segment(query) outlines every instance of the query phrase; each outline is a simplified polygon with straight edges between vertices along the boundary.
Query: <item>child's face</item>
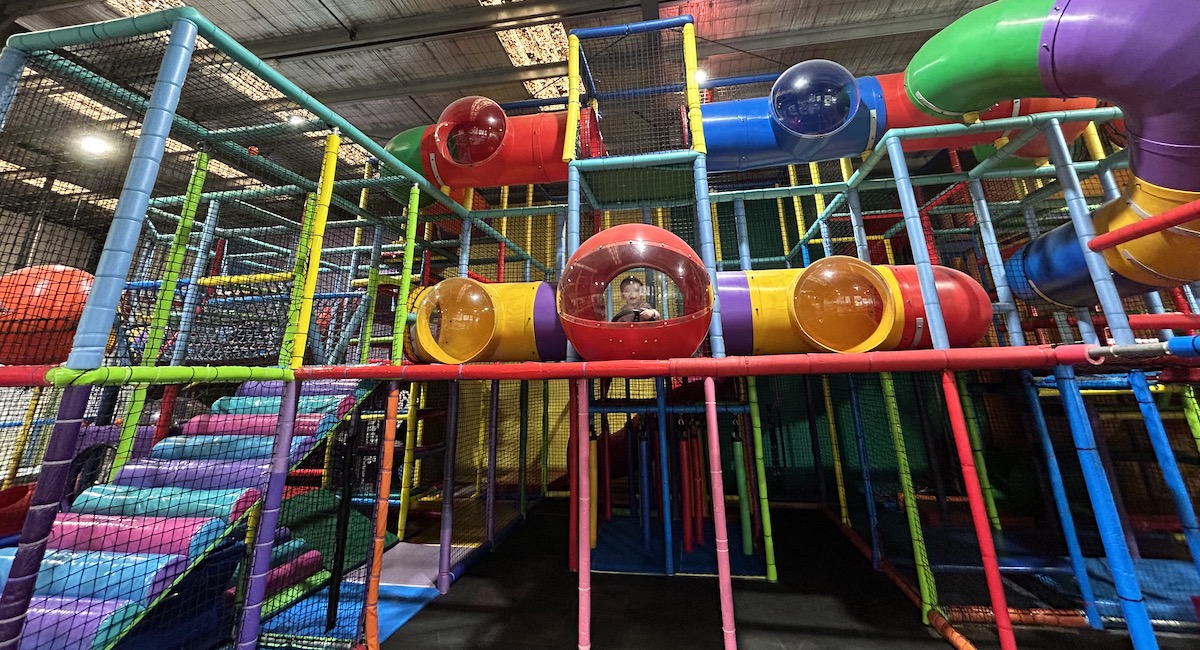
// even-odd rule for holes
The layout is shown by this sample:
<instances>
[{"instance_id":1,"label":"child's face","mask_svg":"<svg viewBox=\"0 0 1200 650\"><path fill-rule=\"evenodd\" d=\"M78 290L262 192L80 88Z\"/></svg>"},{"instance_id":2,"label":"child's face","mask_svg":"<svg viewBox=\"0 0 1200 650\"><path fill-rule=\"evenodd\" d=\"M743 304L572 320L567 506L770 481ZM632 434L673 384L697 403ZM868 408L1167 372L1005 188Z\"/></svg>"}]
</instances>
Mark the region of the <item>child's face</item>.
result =
<instances>
[{"instance_id":1,"label":"child's face","mask_svg":"<svg viewBox=\"0 0 1200 650\"><path fill-rule=\"evenodd\" d=\"M637 282L629 282L622 289L622 295L625 300L627 305L634 306L641 304L643 301L643 288L641 284Z\"/></svg>"}]
</instances>

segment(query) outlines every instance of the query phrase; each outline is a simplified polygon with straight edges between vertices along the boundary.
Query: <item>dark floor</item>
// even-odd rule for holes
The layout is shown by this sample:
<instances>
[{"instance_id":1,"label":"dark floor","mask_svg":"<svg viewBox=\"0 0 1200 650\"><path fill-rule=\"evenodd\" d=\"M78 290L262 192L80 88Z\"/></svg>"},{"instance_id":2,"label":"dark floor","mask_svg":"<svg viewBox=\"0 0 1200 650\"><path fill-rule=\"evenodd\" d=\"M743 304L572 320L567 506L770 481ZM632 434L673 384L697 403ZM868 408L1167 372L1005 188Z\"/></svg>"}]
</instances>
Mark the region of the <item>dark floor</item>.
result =
<instances>
[{"instance_id":1,"label":"dark floor","mask_svg":"<svg viewBox=\"0 0 1200 650\"><path fill-rule=\"evenodd\" d=\"M950 647L920 624L918 611L846 541L821 512L780 508L772 512L781 581L776 584L754 581L734 581L737 634L741 650L772 649L944 649ZM528 520L493 553L481 559L468 574L382 645L385 650L419 647L425 649L559 649L576 647L577 577L566 569L567 515L564 503L547 503L532 512ZM598 650L637 650L721 648L720 611L715 578L654 577L594 574L593 583L592 642ZM1020 629L1017 642L1022 649L1064 650L1072 647L1103 650L1132 647L1124 634ZM994 633L983 627L963 627L959 629L980 648L998 647ZM1195 637L1160 637L1162 648L1195 648L1200 646Z\"/></svg>"}]
</instances>

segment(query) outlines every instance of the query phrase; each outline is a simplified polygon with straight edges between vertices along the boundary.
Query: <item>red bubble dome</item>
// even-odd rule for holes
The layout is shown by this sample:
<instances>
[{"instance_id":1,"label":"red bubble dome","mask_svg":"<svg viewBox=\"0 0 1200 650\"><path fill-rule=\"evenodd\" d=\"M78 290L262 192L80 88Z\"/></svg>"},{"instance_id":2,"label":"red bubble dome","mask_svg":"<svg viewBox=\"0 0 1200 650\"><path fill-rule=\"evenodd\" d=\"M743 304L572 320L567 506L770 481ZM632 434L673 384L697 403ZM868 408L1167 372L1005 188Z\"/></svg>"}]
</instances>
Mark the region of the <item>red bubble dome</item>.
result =
<instances>
[{"instance_id":1,"label":"red bubble dome","mask_svg":"<svg viewBox=\"0 0 1200 650\"><path fill-rule=\"evenodd\" d=\"M0 276L0 365L30 365L57 364L66 360L89 293L93 283L93 276L81 270L61 265L44 265L24 268Z\"/></svg>"},{"instance_id":2,"label":"red bubble dome","mask_svg":"<svg viewBox=\"0 0 1200 650\"><path fill-rule=\"evenodd\" d=\"M604 230L585 241L566 263L558 288L558 311L566 335L582 359L590 361L624 359L664 359L690 356L698 349L708 330L713 308L713 293L708 274L697 254L685 241L669 231L647 224L624 224ZM611 282L624 272L636 267L661 271L675 284L682 296L683 307L680 313L664 320L637 322L608 322L606 318L606 293Z\"/></svg>"},{"instance_id":3,"label":"red bubble dome","mask_svg":"<svg viewBox=\"0 0 1200 650\"><path fill-rule=\"evenodd\" d=\"M437 145L444 157L460 165L471 165L484 162L493 157L500 148L506 134L508 119L502 108L493 100L478 96L468 96L455 101L445 108L439 118L434 133Z\"/></svg>"}]
</instances>

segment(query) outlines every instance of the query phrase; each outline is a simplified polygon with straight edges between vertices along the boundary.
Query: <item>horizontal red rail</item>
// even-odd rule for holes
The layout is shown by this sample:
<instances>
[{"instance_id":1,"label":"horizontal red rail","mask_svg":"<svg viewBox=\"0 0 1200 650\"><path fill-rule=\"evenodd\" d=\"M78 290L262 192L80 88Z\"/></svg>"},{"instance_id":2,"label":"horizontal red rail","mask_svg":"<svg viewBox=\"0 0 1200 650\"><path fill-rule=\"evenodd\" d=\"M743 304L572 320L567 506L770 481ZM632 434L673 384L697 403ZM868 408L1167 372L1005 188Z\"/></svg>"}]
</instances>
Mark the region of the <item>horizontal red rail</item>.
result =
<instances>
[{"instance_id":1,"label":"horizontal red rail","mask_svg":"<svg viewBox=\"0 0 1200 650\"><path fill-rule=\"evenodd\" d=\"M1165 314L1133 314L1127 315L1131 329L1140 330L1174 329L1185 330L1200 329L1200 315L1194 314L1169 313ZM1058 326L1052 317L1038 317L1022 322L1023 330L1029 331L1052 328ZM1093 315L1092 320L1095 325L1102 327L1108 323L1102 315ZM1075 317L1067 317L1071 326L1076 326L1078 321Z\"/></svg>"},{"instance_id":2,"label":"horizontal red rail","mask_svg":"<svg viewBox=\"0 0 1200 650\"><path fill-rule=\"evenodd\" d=\"M55 366L46 366L0 366L0 386L6 387L33 386L49 386L50 384L47 380L47 372Z\"/></svg>"},{"instance_id":3,"label":"horizontal red rail","mask_svg":"<svg viewBox=\"0 0 1200 650\"><path fill-rule=\"evenodd\" d=\"M1093 251L1099 252L1150 234L1176 227L1195 220L1200 219L1200 199L1171 209L1154 216L1097 236L1088 242L1088 247Z\"/></svg>"},{"instance_id":4,"label":"horizontal red rail","mask_svg":"<svg viewBox=\"0 0 1200 650\"><path fill-rule=\"evenodd\" d=\"M532 362L508 364L446 365L406 364L398 365L305 367L294 371L297 379L331 379L335 378L431 380L478 379L525 379L530 380L592 378L713 377L894 372L926 372L953 370L1046 368L1058 365L1089 365L1087 345L1062 345L1007 348L974 348L875 352L859 354L816 354L770 355L716 359L704 357L661 360L631 360L584 362Z\"/></svg>"}]
</instances>

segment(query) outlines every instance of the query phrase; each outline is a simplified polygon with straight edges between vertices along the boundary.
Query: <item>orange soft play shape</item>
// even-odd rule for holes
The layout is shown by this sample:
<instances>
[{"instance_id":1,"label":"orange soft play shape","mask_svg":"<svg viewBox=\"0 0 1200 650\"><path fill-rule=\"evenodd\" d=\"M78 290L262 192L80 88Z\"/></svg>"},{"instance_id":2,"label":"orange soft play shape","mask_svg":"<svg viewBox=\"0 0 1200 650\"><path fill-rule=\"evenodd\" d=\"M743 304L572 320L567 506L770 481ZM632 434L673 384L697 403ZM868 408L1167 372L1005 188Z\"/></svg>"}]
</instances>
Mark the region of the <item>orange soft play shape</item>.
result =
<instances>
[{"instance_id":1,"label":"orange soft play shape","mask_svg":"<svg viewBox=\"0 0 1200 650\"><path fill-rule=\"evenodd\" d=\"M61 265L44 265L24 268L0 276L0 365L28 365L57 364L66 360L71 344L93 282L93 276L81 270Z\"/></svg>"}]
</instances>

